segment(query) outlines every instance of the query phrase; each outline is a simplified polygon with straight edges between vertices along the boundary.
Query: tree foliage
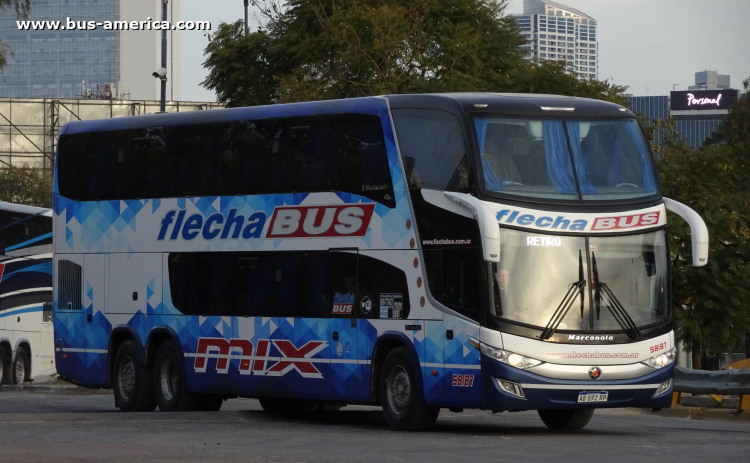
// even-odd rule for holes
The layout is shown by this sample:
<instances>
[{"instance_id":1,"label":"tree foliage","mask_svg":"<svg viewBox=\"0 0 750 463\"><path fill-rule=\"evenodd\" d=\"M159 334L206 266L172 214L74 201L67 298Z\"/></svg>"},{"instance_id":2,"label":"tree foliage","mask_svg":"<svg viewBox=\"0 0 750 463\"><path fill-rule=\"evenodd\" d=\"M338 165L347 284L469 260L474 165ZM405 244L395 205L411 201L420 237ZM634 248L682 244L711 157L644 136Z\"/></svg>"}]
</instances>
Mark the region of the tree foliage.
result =
<instances>
[{"instance_id":1,"label":"tree foliage","mask_svg":"<svg viewBox=\"0 0 750 463\"><path fill-rule=\"evenodd\" d=\"M0 12L10 8L14 9L18 18L26 18L30 10L31 0L0 0ZM12 56L14 52L0 39L0 71L4 68L7 63L7 58L9 54Z\"/></svg>"},{"instance_id":2,"label":"tree foliage","mask_svg":"<svg viewBox=\"0 0 750 463\"><path fill-rule=\"evenodd\" d=\"M691 236L689 228L679 217L671 217L669 223L670 247L673 275L673 296L677 336L693 354L695 365L700 366L699 356L706 353L719 354L732 351L743 344L750 333L750 229L750 152L741 139L728 137L725 143L692 151L684 144L677 141L667 125L665 140L660 147L664 157L660 165L660 178L664 195L688 205L700 214L708 227L710 238L709 262L705 267L691 267ZM730 127L742 127L750 122L746 108L739 104L729 113ZM727 134L735 133L730 129Z\"/></svg>"},{"instance_id":3,"label":"tree foliage","mask_svg":"<svg viewBox=\"0 0 750 463\"><path fill-rule=\"evenodd\" d=\"M49 175L38 170L27 166L19 167L8 166L0 171L0 201L22 204L41 207L51 207L52 197L52 181Z\"/></svg>"},{"instance_id":4,"label":"tree foliage","mask_svg":"<svg viewBox=\"0 0 750 463\"><path fill-rule=\"evenodd\" d=\"M260 29L245 36L243 21L220 25L212 41L206 48L208 76L202 85L216 91L219 100L231 106L238 106L368 96L397 93L425 93L471 91L551 93L592 97L624 103L623 87L592 80L581 80L566 73L563 62L531 63L523 60L525 39L519 34L514 20L505 14L506 0L292 0L282 5L273 1L257 3L263 24Z\"/></svg>"},{"instance_id":5,"label":"tree foliage","mask_svg":"<svg viewBox=\"0 0 750 463\"><path fill-rule=\"evenodd\" d=\"M716 133L707 141L708 145L723 143L733 145L737 145L741 144L746 147L750 147L750 76L742 82L746 93L734 106L727 117L721 122Z\"/></svg>"}]
</instances>

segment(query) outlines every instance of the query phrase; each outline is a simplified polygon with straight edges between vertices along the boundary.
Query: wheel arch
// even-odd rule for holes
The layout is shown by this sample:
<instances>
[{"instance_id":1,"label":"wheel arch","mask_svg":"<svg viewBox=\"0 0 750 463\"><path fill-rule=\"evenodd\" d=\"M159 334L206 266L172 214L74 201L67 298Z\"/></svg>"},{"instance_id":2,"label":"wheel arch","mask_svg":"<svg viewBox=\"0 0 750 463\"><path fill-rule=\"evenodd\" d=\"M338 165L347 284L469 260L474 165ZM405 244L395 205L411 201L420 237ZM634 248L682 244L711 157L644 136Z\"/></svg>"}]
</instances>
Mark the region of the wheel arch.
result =
<instances>
[{"instance_id":1,"label":"wheel arch","mask_svg":"<svg viewBox=\"0 0 750 463\"><path fill-rule=\"evenodd\" d=\"M142 363L145 358L143 345L139 336L136 330L129 326L116 326L112 331L110 337L107 356L108 366L107 368L110 384L113 384L114 366L114 359L120 346L125 342L129 340L134 340L140 351L140 359Z\"/></svg>"},{"instance_id":2,"label":"wheel arch","mask_svg":"<svg viewBox=\"0 0 750 463\"><path fill-rule=\"evenodd\" d=\"M413 343L404 333L396 331L387 331L377 338L373 352L372 361L372 377L371 392L376 403L380 403L380 376L383 365L389 353L393 350L400 347L404 347L407 352L416 369L415 373L419 390L423 390L422 370L419 356Z\"/></svg>"},{"instance_id":3,"label":"wheel arch","mask_svg":"<svg viewBox=\"0 0 750 463\"><path fill-rule=\"evenodd\" d=\"M171 327L165 326L156 326L149 333L145 348L145 361L150 364L154 361L159 347L165 340L173 340L177 346L183 358L184 358L184 353L181 342L178 335Z\"/></svg>"}]
</instances>

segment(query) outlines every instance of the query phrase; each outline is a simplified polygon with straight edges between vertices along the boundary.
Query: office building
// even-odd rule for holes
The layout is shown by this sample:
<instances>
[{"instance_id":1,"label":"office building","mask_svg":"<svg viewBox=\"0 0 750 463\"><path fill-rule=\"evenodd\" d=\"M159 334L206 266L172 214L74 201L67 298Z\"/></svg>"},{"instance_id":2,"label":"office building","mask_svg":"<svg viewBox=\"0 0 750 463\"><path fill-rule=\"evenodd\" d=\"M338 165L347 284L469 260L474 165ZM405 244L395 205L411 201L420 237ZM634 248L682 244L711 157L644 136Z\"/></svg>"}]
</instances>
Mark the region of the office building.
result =
<instances>
[{"instance_id":1,"label":"office building","mask_svg":"<svg viewBox=\"0 0 750 463\"><path fill-rule=\"evenodd\" d=\"M23 98L124 98L150 100L160 99L160 82L152 76L152 72L161 66L161 32L154 30L105 30L103 26L92 30L20 30L17 23L18 19L13 8L0 11L0 37L15 55L9 57L0 82L0 97ZM32 2L28 21L59 21L65 26L68 20L78 22L136 21L161 20L161 0L46 0ZM180 39L178 31L168 31L168 72L167 99L180 100ZM180 0L171 0L168 5L168 19L173 23L179 21Z\"/></svg>"},{"instance_id":2,"label":"office building","mask_svg":"<svg viewBox=\"0 0 750 463\"><path fill-rule=\"evenodd\" d=\"M731 88L729 75L722 75L717 72L717 71L707 70L695 73L695 85L688 87L688 90L719 90Z\"/></svg>"},{"instance_id":3,"label":"office building","mask_svg":"<svg viewBox=\"0 0 750 463\"><path fill-rule=\"evenodd\" d=\"M523 14L513 15L517 22L521 33L529 42L523 47L527 50L526 59L536 61L566 61L568 73L575 74L582 78L598 79L598 57L597 24L595 19L576 9L548 0L524 0L523 7Z\"/></svg>"},{"instance_id":4,"label":"office building","mask_svg":"<svg viewBox=\"0 0 750 463\"><path fill-rule=\"evenodd\" d=\"M689 86L687 91L672 91L669 96L628 96L631 111L639 114L652 123L657 119L673 118L674 130L691 148L696 149L702 146L706 140L716 131L719 125L739 98L739 90L729 88L729 76L717 76L716 71L702 71L695 74L695 86ZM658 132L654 135L657 143L661 140L662 134ZM702 89L707 86L713 87L709 89Z\"/></svg>"}]
</instances>

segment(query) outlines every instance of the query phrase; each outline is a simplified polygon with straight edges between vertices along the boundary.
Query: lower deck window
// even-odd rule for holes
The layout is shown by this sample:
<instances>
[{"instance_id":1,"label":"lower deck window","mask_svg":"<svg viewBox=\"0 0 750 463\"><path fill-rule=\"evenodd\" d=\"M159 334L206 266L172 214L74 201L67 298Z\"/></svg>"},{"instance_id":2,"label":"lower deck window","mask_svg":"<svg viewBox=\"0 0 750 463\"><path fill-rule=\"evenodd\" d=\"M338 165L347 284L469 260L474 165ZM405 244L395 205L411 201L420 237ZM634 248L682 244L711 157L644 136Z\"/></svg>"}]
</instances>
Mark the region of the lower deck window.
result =
<instances>
[{"instance_id":1,"label":"lower deck window","mask_svg":"<svg viewBox=\"0 0 750 463\"><path fill-rule=\"evenodd\" d=\"M225 316L301 317L318 318L408 318L409 298L405 273L401 269L373 257L361 255L355 250L336 251L185 253L173 253L169 255L169 277L172 302L175 308L186 315Z\"/></svg>"}]
</instances>

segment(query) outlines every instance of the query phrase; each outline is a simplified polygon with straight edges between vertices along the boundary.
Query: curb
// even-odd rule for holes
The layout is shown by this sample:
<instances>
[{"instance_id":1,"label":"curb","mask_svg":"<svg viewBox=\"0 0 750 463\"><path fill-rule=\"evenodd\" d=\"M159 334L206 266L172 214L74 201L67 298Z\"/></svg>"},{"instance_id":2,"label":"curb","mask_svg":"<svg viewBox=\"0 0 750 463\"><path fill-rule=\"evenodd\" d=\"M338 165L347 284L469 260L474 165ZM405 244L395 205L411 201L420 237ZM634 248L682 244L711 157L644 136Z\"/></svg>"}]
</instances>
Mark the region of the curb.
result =
<instances>
[{"instance_id":1,"label":"curb","mask_svg":"<svg viewBox=\"0 0 750 463\"><path fill-rule=\"evenodd\" d=\"M71 385L67 386L32 385L3 385L0 389L0 394L9 393L28 393L43 394L66 395L112 395L112 389L89 389Z\"/></svg>"},{"instance_id":2,"label":"curb","mask_svg":"<svg viewBox=\"0 0 750 463\"><path fill-rule=\"evenodd\" d=\"M739 422L746 422L750 423L750 411L739 411L735 409L721 409L713 408L691 407L674 406L671 408L662 410L658 412L654 412L650 409L637 409L643 414L668 418L679 418L695 420L720 421Z\"/></svg>"}]
</instances>

